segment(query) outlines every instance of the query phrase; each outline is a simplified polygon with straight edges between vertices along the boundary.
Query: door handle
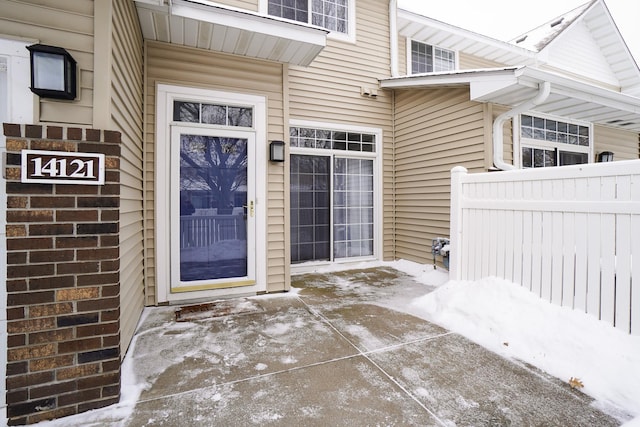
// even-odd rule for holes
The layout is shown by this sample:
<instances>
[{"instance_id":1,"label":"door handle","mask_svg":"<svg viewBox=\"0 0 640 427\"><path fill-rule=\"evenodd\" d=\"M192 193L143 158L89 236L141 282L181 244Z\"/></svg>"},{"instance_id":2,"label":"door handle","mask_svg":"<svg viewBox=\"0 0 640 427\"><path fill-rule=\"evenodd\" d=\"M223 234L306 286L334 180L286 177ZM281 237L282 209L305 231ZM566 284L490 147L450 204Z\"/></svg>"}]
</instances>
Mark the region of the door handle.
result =
<instances>
[{"instance_id":1,"label":"door handle","mask_svg":"<svg viewBox=\"0 0 640 427\"><path fill-rule=\"evenodd\" d=\"M254 201L251 201L247 204L249 205L243 205L243 208L248 211L250 217L254 217Z\"/></svg>"}]
</instances>

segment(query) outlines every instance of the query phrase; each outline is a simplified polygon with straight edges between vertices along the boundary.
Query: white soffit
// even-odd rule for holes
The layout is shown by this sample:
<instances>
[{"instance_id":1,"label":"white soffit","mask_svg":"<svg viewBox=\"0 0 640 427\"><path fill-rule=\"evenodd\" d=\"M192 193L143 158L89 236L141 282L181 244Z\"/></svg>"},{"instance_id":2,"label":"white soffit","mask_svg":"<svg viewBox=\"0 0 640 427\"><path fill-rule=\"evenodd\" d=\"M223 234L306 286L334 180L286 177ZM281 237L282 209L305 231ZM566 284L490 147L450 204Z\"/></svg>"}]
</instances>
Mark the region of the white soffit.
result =
<instances>
[{"instance_id":1,"label":"white soffit","mask_svg":"<svg viewBox=\"0 0 640 427\"><path fill-rule=\"evenodd\" d=\"M152 5L148 0L137 0L136 4L143 35L145 39L243 56L258 59L270 60L295 65L307 66L313 61L326 45L327 30L302 24L284 21L250 12L184 0L172 0L169 5L155 5L162 0L154 1Z\"/></svg>"},{"instance_id":2,"label":"white soffit","mask_svg":"<svg viewBox=\"0 0 640 427\"><path fill-rule=\"evenodd\" d=\"M604 2L600 1L591 1L528 32L514 39L511 43L536 52L552 51L556 49L558 44L566 43L573 46L576 50L583 49L584 43L595 43L611 71L619 83L621 91L636 96L640 96L640 71ZM582 23L592 36L588 39L573 30ZM581 63L579 66L583 66L588 76L590 68Z\"/></svg>"},{"instance_id":3,"label":"white soffit","mask_svg":"<svg viewBox=\"0 0 640 427\"><path fill-rule=\"evenodd\" d=\"M463 29L437 20L404 10L398 9L397 24L399 35L421 42L479 57L509 66L530 64L534 62L535 53L526 49Z\"/></svg>"},{"instance_id":4,"label":"white soffit","mask_svg":"<svg viewBox=\"0 0 640 427\"><path fill-rule=\"evenodd\" d=\"M468 86L470 90L470 100L514 107L535 97L538 93L539 84L546 82L551 83L551 94L544 103L536 107L533 111L610 126L625 130L640 132L640 98L581 82L553 73L529 67L514 67L512 68L469 70L456 72L427 74L380 80L381 87L391 89L410 89L458 86Z\"/></svg>"}]
</instances>

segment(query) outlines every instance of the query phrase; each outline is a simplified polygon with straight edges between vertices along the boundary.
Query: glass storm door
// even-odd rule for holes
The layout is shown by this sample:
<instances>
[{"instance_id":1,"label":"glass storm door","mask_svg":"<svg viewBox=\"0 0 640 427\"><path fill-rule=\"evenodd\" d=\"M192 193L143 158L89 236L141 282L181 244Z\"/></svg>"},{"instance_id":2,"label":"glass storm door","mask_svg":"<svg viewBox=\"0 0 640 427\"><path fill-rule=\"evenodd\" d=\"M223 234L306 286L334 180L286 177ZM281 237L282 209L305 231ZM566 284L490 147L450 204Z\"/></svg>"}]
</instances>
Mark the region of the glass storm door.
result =
<instances>
[{"instance_id":1,"label":"glass storm door","mask_svg":"<svg viewBox=\"0 0 640 427\"><path fill-rule=\"evenodd\" d=\"M255 285L255 223L253 151L255 147L255 137L253 132L233 130L221 130L176 126L172 128L171 151L171 292L181 292Z\"/></svg>"}]
</instances>

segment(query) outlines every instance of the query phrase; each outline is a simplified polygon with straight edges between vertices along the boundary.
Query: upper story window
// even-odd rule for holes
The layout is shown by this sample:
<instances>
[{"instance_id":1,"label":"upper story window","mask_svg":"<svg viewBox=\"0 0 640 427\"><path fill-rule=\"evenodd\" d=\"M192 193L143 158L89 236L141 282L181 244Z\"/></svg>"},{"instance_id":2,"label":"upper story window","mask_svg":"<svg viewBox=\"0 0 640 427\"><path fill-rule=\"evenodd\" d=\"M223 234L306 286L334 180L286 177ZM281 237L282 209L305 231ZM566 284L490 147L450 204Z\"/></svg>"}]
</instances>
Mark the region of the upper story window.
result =
<instances>
[{"instance_id":1,"label":"upper story window","mask_svg":"<svg viewBox=\"0 0 640 427\"><path fill-rule=\"evenodd\" d=\"M411 40L411 74L427 73L431 72L448 71L454 70L456 65L455 52L450 50L445 49Z\"/></svg>"},{"instance_id":2,"label":"upper story window","mask_svg":"<svg viewBox=\"0 0 640 427\"><path fill-rule=\"evenodd\" d=\"M345 34L349 34L349 0L268 0L268 14L286 19L293 20L319 26L331 31Z\"/></svg>"},{"instance_id":3,"label":"upper story window","mask_svg":"<svg viewBox=\"0 0 640 427\"><path fill-rule=\"evenodd\" d=\"M590 125L573 123L552 119L528 115L521 115L520 138L522 161L522 168L557 166L588 163L592 142Z\"/></svg>"}]
</instances>

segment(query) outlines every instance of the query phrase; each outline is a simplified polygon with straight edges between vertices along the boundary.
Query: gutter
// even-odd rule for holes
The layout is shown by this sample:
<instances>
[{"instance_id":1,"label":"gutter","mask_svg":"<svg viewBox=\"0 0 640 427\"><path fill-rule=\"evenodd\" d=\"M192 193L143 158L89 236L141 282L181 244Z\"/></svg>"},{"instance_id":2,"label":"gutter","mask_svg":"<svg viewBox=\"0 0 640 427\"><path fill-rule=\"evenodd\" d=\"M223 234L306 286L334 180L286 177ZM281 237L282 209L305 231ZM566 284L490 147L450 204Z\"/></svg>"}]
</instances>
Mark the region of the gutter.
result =
<instances>
[{"instance_id":1,"label":"gutter","mask_svg":"<svg viewBox=\"0 0 640 427\"><path fill-rule=\"evenodd\" d=\"M397 0L390 0L389 5L389 17L390 39L390 54L391 68L390 66L391 73L391 77L396 77L399 75L398 54L398 44L397 21Z\"/></svg>"},{"instance_id":2,"label":"gutter","mask_svg":"<svg viewBox=\"0 0 640 427\"><path fill-rule=\"evenodd\" d=\"M505 163L503 156L503 128L504 122L523 112L530 110L534 107L541 104L547 99L550 94L551 89L551 85L549 81L544 81L538 84L538 94L530 100L522 103L510 110L498 116L493 123L493 158L494 166L501 170L510 170L515 169L514 165Z\"/></svg>"}]
</instances>

